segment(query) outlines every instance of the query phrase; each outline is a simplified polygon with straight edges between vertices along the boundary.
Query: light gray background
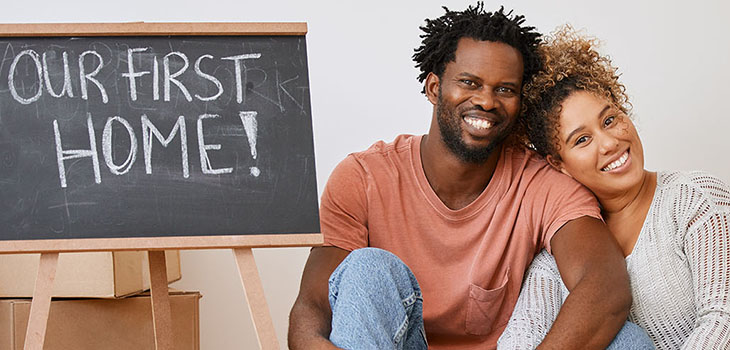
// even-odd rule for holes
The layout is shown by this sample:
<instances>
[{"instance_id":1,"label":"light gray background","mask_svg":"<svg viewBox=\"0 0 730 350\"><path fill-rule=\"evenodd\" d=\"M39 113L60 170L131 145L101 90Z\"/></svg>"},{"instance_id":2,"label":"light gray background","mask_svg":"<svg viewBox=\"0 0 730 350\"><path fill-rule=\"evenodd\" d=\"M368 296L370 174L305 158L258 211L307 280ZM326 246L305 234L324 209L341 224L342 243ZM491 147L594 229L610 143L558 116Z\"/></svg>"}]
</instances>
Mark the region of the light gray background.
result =
<instances>
[{"instance_id":1,"label":"light gray background","mask_svg":"<svg viewBox=\"0 0 730 350\"><path fill-rule=\"evenodd\" d=\"M245 22L308 22L309 30L307 37L318 182L320 193L333 167L350 152L361 150L380 139L391 140L399 133L426 133L430 120L432 107L421 94L416 71L410 58L419 41L419 28L424 19L442 15L441 4L460 11L472 1L334 1L148 0L106 1L90 0L51 0L29 1L5 0L0 10L0 23L72 22L121 22L136 21L159 22L209 22L222 21ZM728 102L730 98L730 27L730 3L721 0L665 1L618 0L614 1L536 1L505 1L504 5L526 15L529 23L545 33L566 22L603 40L603 48L620 68L633 104L637 123L644 145L648 169L704 169L730 183ZM201 291L201 349L254 349L257 345L232 254L225 250L182 252L183 279L173 287ZM298 290L300 275L309 249L258 249L255 254L279 338L285 348L288 313ZM500 3L488 2L487 8L497 8Z\"/></svg>"}]
</instances>

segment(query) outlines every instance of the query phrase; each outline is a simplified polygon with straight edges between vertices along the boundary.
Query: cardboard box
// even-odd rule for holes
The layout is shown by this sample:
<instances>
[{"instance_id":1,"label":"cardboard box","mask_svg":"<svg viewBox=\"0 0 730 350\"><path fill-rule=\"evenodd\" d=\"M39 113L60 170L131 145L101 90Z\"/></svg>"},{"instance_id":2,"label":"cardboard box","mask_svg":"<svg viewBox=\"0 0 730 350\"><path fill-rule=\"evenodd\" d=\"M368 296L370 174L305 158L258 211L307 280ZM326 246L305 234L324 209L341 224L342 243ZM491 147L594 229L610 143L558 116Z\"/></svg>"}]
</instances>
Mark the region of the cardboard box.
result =
<instances>
[{"instance_id":1,"label":"cardboard box","mask_svg":"<svg viewBox=\"0 0 730 350\"><path fill-rule=\"evenodd\" d=\"M60 253L53 291L53 297L79 297L118 298L139 293L150 288L149 276L148 257L147 251L122 251L118 252ZM39 264L39 254L0 254L0 297L7 298L19 298L32 297ZM166 261L168 280L172 282L181 279L179 251L166 251Z\"/></svg>"},{"instance_id":2,"label":"cardboard box","mask_svg":"<svg viewBox=\"0 0 730 350\"><path fill-rule=\"evenodd\" d=\"M150 295L139 295L122 299L61 299L52 301L45 340L44 350L82 350L86 349L123 350L155 350L155 345ZM170 296L173 336L176 350L199 350L199 300L201 296L198 292L171 292ZM23 349L30 308L30 299L0 299L0 349L17 350Z\"/></svg>"}]
</instances>

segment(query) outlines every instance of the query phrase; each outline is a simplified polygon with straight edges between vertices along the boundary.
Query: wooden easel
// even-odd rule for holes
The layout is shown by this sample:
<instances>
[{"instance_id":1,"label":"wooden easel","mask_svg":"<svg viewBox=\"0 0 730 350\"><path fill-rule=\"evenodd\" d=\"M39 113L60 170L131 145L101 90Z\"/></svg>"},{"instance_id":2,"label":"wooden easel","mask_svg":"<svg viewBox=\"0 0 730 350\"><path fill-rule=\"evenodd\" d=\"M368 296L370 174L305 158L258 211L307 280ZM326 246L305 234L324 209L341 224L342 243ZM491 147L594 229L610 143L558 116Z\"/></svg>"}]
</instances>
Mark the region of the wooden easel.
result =
<instances>
[{"instance_id":1,"label":"wooden easel","mask_svg":"<svg viewBox=\"0 0 730 350\"><path fill-rule=\"evenodd\" d=\"M150 281L156 349L175 349L172 330L164 251L182 249L232 249L235 257L260 346L264 349L279 349L278 343L258 272L252 253L252 248L285 247L310 247L322 244L322 235L318 233L268 234L263 233L225 236L141 237L112 236L121 238L36 239L18 240L0 240L0 254L25 253L41 253L40 262L31 308L24 349L42 349L49 315L53 286L59 253L72 252L117 251L149 251ZM146 37L169 36L281 36L304 36L307 32L307 23L95 23L67 24L61 23L29 24L0 24L0 37L104 37L123 36ZM316 183L312 170L307 168L303 172L312 176L311 185L312 193L316 194ZM320 230L309 223L303 228L299 228L293 232L310 232ZM316 210L316 199L313 203Z\"/></svg>"},{"instance_id":2,"label":"wooden easel","mask_svg":"<svg viewBox=\"0 0 730 350\"><path fill-rule=\"evenodd\" d=\"M280 349L253 254L251 248L316 246L322 244L322 235L318 234L308 234L237 236L191 237L169 237L146 239L133 238L121 239L98 239L61 241L57 240L35 241L6 241L4 246L0 246L0 253L41 253L39 268L32 300L24 347L25 350L42 350L44 343L51 302L53 285L60 252L135 250L147 250L149 255L151 297L156 350L175 350L165 257L165 250L174 249L208 249L231 248L234 254L260 348L266 350Z\"/></svg>"}]
</instances>

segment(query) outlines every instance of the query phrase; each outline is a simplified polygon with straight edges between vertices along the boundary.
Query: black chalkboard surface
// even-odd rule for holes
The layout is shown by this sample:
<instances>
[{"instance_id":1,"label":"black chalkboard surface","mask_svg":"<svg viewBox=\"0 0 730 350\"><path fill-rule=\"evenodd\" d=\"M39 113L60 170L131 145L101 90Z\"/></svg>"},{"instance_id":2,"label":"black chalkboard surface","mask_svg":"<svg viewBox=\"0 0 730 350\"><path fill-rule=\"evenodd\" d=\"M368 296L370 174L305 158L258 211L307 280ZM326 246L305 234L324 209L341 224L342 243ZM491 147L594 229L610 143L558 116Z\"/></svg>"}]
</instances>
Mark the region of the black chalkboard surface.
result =
<instances>
[{"instance_id":1,"label":"black chalkboard surface","mask_svg":"<svg viewBox=\"0 0 730 350\"><path fill-rule=\"evenodd\" d=\"M49 36L0 38L0 240L200 236L319 233L317 196L305 37L301 35L137 36Z\"/></svg>"}]
</instances>

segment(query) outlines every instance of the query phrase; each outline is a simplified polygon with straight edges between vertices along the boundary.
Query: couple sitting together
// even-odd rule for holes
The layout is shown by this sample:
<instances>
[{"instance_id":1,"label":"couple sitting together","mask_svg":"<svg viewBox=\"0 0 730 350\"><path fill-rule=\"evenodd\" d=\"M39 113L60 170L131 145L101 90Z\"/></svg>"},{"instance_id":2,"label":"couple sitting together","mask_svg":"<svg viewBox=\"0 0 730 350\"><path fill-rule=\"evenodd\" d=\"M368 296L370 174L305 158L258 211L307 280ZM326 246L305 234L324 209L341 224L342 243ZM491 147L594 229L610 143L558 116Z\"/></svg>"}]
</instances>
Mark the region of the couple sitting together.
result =
<instances>
[{"instance_id":1,"label":"couple sitting together","mask_svg":"<svg viewBox=\"0 0 730 350\"><path fill-rule=\"evenodd\" d=\"M322 196L320 214L325 246L312 249L303 273L300 292L290 315L289 346L293 349L655 349L730 349L730 188L717 178L702 172L646 171L642 145L631 117L629 100L609 59L596 51L595 41L564 27L546 39L524 24L524 18L503 11L487 12L480 3L463 11L448 11L439 18L426 21L422 43L413 54L427 98L434 105L430 128L424 136L401 135L390 143L378 142L365 151L351 154L333 170Z\"/></svg>"}]
</instances>

